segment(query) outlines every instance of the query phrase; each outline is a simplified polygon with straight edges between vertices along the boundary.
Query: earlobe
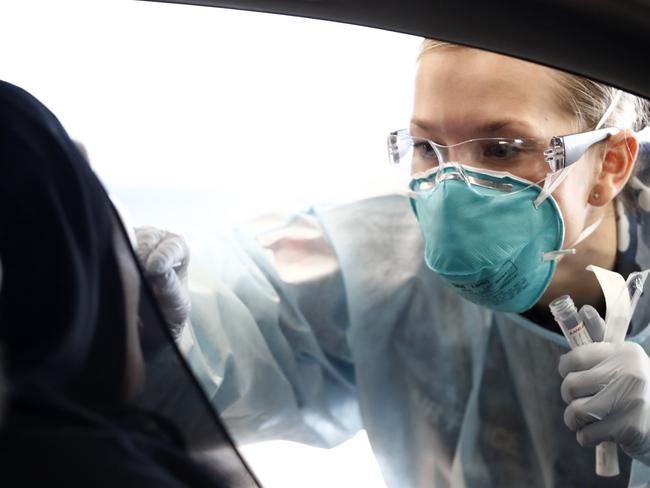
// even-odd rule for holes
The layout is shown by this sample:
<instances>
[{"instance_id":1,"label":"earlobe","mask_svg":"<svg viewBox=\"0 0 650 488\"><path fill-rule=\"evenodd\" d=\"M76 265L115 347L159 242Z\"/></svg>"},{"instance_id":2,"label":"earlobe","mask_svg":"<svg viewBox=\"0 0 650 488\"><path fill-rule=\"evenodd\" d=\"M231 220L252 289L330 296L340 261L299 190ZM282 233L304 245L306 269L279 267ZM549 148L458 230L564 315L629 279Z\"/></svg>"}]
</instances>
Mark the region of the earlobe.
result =
<instances>
[{"instance_id":1,"label":"earlobe","mask_svg":"<svg viewBox=\"0 0 650 488\"><path fill-rule=\"evenodd\" d=\"M601 200L601 190L599 185L595 185L590 194L589 197L588 203L593 206L600 206L602 205Z\"/></svg>"}]
</instances>

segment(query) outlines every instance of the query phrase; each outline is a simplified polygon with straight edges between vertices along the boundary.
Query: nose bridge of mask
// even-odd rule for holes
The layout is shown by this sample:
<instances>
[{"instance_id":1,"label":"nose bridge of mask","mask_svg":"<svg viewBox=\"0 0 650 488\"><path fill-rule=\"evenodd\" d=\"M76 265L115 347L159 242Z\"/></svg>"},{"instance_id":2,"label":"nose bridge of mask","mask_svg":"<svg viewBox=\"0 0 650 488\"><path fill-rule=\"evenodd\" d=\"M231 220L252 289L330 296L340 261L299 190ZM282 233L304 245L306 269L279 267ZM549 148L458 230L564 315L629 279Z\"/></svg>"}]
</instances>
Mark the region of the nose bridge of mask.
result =
<instances>
[{"instance_id":1,"label":"nose bridge of mask","mask_svg":"<svg viewBox=\"0 0 650 488\"><path fill-rule=\"evenodd\" d=\"M492 198L509 197L514 197L519 193L525 191L531 187L540 188L536 184L518 177L507 172L490 170L475 167L458 162L445 162L434 168L413 175L409 189L404 193L411 201L411 206L416 216L418 212L415 203L420 192L434 191L444 183L454 181L463 183L474 193Z\"/></svg>"},{"instance_id":2,"label":"nose bridge of mask","mask_svg":"<svg viewBox=\"0 0 650 488\"><path fill-rule=\"evenodd\" d=\"M498 190L501 195L490 194L494 197L501 196L510 196L531 186L537 186L536 183L523 179L507 172L484 169L458 162L446 162L424 172L413 174L410 191L406 194L412 198L416 198L417 190L424 191L433 189L445 181L454 180L464 182L472 191L481 193L481 189ZM514 181L520 183L519 188L515 189Z\"/></svg>"},{"instance_id":3,"label":"nose bridge of mask","mask_svg":"<svg viewBox=\"0 0 650 488\"><path fill-rule=\"evenodd\" d=\"M455 162L450 163L443 163L438 170L435 177L435 186L446 180L456 180L464 182L472 191L476 192L478 188L487 188L507 192L511 192L513 188L512 184L499 182L492 178L487 178L486 175L477 176L481 173L471 172L472 168L470 167L466 170L462 164Z\"/></svg>"}]
</instances>

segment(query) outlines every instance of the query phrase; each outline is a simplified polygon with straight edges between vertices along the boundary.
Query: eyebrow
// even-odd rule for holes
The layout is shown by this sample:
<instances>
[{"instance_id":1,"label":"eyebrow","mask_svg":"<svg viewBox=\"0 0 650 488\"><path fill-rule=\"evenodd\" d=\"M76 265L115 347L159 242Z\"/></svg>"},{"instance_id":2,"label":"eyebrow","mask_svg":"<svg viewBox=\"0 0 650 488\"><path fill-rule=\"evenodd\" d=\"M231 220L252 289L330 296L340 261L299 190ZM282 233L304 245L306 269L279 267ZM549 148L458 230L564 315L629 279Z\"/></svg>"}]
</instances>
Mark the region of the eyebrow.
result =
<instances>
[{"instance_id":1,"label":"eyebrow","mask_svg":"<svg viewBox=\"0 0 650 488\"><path fill-rule=\"evenodd\" d=\"M503 119L492 121L473 127L471 132L478 134L493 134L498 133L505 128L517 128L524 131L530 132L534 131L532 125L525 121L517 119ZM431 124L424 120L416 118L412 118L410 124L422 129L428 133L437 133L439 125Z\"/></svg>"}]
</instances>

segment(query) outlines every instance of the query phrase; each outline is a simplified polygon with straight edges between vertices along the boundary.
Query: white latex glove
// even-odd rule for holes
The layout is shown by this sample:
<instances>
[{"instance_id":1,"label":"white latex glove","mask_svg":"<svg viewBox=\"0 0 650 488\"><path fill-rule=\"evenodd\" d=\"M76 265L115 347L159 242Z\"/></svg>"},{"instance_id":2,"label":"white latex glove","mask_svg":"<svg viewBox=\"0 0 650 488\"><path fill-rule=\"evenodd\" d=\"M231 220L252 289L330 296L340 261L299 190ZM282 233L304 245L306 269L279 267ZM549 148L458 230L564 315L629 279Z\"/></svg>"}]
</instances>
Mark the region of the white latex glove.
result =
<instances>
[{"instance_id":1,"label":"white latex glove","mask_svg":"<svg viewBox=\"0 0 650 488\"><path fill-rule=\"evenodd\" d=\"M179 337L190 312L191 304L187 281L189 257L189 249L184 239L178 235L152 227L135 228L137 243L137 248L136 252L146 275L150 282L160 305L163 315L175 338Z\"/></svg>"},{"instance_id":2,"label":"white latex glove","mask_svg":"<svg viewBox=\"0 0 650 488\"><path fill-rule=\"evenodd\" d=\"M593 307L589 305L584 305L579 312L585 326L586 326L590 336L594 342L600 342L603 340L605 331L605 321L600 316L597 310Z\"/></svg>"},{"instance_id":3,"label":"white latex glove","mask_svg":"<svg viewBox=\"0 0 650 488\"><path fill-rule=\"evenodd\" d=\"M650 459L650 359L644 350L637 343L627 342L616 344L599 342L580 346L560 358L559 371L564 379L561 386L562 399L569 405L565 411L564 420L567 426L576 433L577 440L583 446L593 446L605 441L613 441L619 444L628 455L647 463ZM585 317L581 309L581 316Z\"/></svg>"}]
</instances>

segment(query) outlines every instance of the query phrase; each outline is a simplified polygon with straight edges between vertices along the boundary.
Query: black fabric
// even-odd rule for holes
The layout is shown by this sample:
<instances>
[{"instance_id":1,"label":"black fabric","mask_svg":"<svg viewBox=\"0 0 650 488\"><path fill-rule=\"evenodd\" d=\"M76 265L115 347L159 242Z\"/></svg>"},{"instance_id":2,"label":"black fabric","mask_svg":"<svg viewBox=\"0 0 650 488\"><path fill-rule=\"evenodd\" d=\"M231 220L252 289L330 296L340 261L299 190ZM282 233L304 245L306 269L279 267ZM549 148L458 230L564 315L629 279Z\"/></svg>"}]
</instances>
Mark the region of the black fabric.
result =
<instances>
[{"instance_id":1,"label":"black fabric","mask_svg":"<svg viewBox=\"0 0 650 488\"><path fill-rule=\"evenodd\" d=\"M0 431L0 486L184 486L224 486L216 476L189 458L175 429L151 414L127 406L124 394L126 330L124 293L112 243L113 229L111 205L99 181L55 117L26 91L0 81L0 257L4 269L0 297L0 341L5 351L5 367L9 381L8 410Z\"/></svg>"},{"instance_id":2,"label":"black fabric","mask_svg":"<svg viewBox=\"0 0 650 488\"><path fill-rule=\"evenodd\" d=\"M103 376L106 364L117 368L104 384L94 383L93 391L85 389L84 397L101 403L115 401L122 388L125 336L123 298L111 245L112 227L109 204L98 181L61 126L49 111L25 92L7 83L0 86L0 252L4 272L3 287L0 296L0 336L7 349L6 367L10 376L36 377L74 393L76 384L83 384L98 374ZM110 336L108 341L97 344L103 335Z\"/></svg>"}]
</instances>

